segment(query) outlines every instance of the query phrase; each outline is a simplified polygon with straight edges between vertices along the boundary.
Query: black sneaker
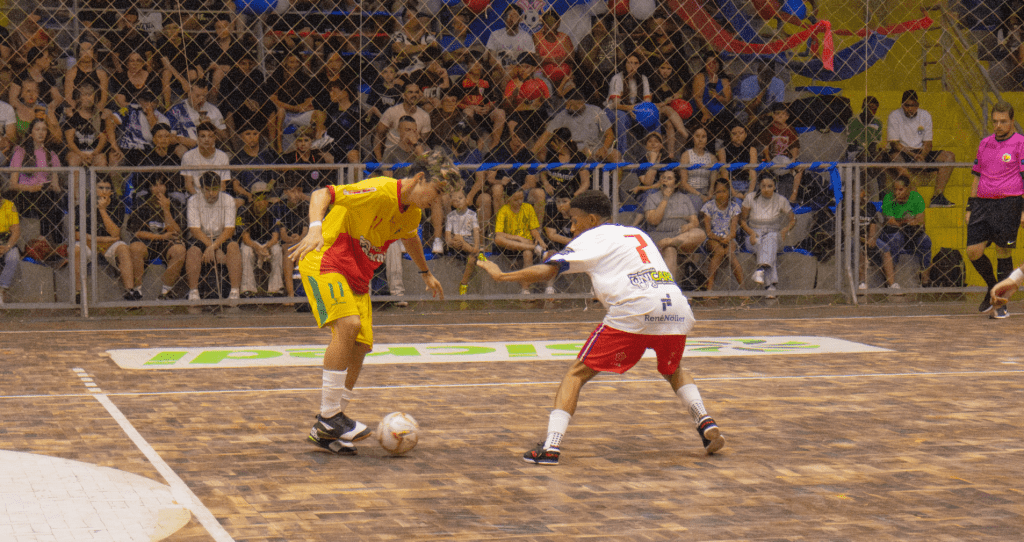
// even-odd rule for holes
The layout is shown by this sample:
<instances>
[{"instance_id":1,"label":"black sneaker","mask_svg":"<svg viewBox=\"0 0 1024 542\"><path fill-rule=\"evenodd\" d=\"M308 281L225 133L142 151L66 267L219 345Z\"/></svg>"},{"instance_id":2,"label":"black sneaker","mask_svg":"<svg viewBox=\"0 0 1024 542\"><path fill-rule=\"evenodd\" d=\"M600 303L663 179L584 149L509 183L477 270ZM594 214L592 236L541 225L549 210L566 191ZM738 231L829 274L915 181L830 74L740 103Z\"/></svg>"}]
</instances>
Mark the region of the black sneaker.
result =
<instances>
[{"instance_id":1,"label":"black sneaker","mask_svg":"<svg viewBox=\"0 0 1024 542\"><path fill-rule=\"evenodd\" d=\"M523 456L524 461L531 463L542 465L556 465L558 464L560 452L558 448L546 449L544 447L544 443L542 442L537 444L537 447L525 453Z\"/></svg>"},{"instance_id":2,"label":"black sneaker","mask_svg":"<svg viewBox=\"0 0 1024 542\"><path fill-rule=\"evenodd\" d=\"M158 295L157 299L163 301L172 300L176 299L176 297L173 291L174 290L172 290L165 293L162 293Z\"/></svg>"},{"instance_id":3,"label":"black sneaker","mask_svg":"<svg viewBox=\"0 0 1024 542\"><path fill-rule=\"evenodd\" d=\"M310 431L309 440L315 444L336 453L343 454L356 454L355 448L351 443L367 438L372 434L372 430L363 424L348 417L342 412L332 417L326 419L317 414L317 421Z\"/></svg>"},{"instance_id":4,"label":"black sneaker","mask_svg":"<svg viewBox=\"0 0 1024 542\"><path fill-rule=\"evenodd\" d=\"M991 302L991 290L987 289L978 310L980 314L981 313L986 313L992 310L993 306Z\"/></svg>"},{"instance_id":5,"label":"black sneaker","mask_svg":"<svg viewBox=\"0 0 1024 542\"><path fill-rule=\"evenodd\" d=\"M1002 305L994 309L993 313L988 317L991 319L1001 319L1008 318L1009 314L1006 305Z\"/></svg>"},{"instance_id":6,"label":"black sneaker","mask_svg":"<svg viewBox=\"0 0 1024 542\"><path fill-rule=\"evenodd\" d=\"M131 289L124 292L123 299L127 301L140 301L143 297L141 292L135 289Z\"/></svg>"},{"instance_id":7,"label":"black sneaker","mask_svg":"<svg viewBox=\"0 0 1024 542\"><path fill-rule=\"evenodd\" d=\"M934 195L930 203L930 207L941 208L948 208L956 206L952 201L949 200L941 193Z\"/></svg>"},{"instance_id":8,"label":"black sneaker","mask_svg":"<svg viewBox=\"0 0 1024 542\"><path fill-rule=\"evenodd\" d=\"M700 435L707 454L712 454L723 448L726 440L721 436L719 428L713 419L709 416L705 416L698 421L697 430Z\"/></svg>"}]
</instances>

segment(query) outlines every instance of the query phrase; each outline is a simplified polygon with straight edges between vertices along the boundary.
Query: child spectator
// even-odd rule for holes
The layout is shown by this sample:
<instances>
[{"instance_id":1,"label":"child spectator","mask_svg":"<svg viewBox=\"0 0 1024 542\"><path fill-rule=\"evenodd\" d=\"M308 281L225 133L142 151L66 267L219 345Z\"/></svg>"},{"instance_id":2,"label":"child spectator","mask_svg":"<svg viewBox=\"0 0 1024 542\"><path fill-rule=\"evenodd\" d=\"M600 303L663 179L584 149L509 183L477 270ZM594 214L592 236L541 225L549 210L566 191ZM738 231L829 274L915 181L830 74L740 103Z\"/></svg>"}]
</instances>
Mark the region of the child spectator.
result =
<instances>
[{"instance_id":1,"label":"child spectator","mask_svg":"<svg viewBox=\"0 0 1024 542\"><path fill-rule=\"evenodd\" d=\"M507 197L506 202L499 210L496 217L494 243L501 252L511 258L522 257L522 269L533 265L534 257L541 258L546 248L546 243L540 233L540 226L533 206L524 202L524 191L509 183L505 188ZM522 294L531 294L527 283L522 283Z\"/></svg>"},{"instance_id":2,"label":"child spectator","mask_svg":"<svg viewBox=\"0 0 1024 542\"><path fill-rule=\"evenodd\" d=\"M716 162L716 156L706 148L709 142L707 129L699 126L693 130L692 139L693 147L683 152L680 158L680 168L679 172L682 185L686 191L700 196L703 203L712 198L712 177L718 177L717 172L709 168L689 169L692 165L701 165L710 166Z\"/></svg>"},{"instance_id":3,"label":"child spectator","mask_svg":"<svg viewBox=\"0 0 1024 542\"><path fill-rule=\"evenodd\" d=\"M769 161L779 165L787 165L799 158L800 150L799 137L793 128L788 124L789 113L785 103L776 103L771 106L772 123L766 128L771 140L763 150L764 161ZM790 203L796 203L803 171L799 169L794 173L776 173L778 186L776 191L789 199Z\"/></svg>"},{"instance_id":4,"label":"child spectator","mask_svg":"<svg viewBox=\"0 0 1024 542\"><path fill-rule=\"evenodd\" d=\"M739 218L742 211L741 206L730 195L729 181L722 179L717 179L714 184L713 199L706 202L700 210L703 217L703 226L707 237L706 246L711 255L708 267L705 290L709 291L714 290L716 274L723 260L728 257L731 269L738 285L743 286L743 270L737 254L738 244L736 239L738 228Z\"/></svg>"},{"instance_id":5,"label":"child spectator","mask_svg":"<svg viewBox=\"0 0 1024 542\"><path fill-rule=\"evenodd\" d=\"M548 242L548 250L541 256L545 260L563 250L574 237L571 228L571 219L569 213L570 205L573 195L567 192L556 192L551 201L547 203L545 211L544 234ZM546 295L555 293L554 283L557 278L549 281L545 289Z\"/></svg>"},{"instance_id":6,"label":"child spectator","mask_svg":"<svg viewBox=\"0 0 1024 542\"><path fill-rule=\"evenodd\" d=\"M0 307L4 306L6 294L13 282L20 260L20 254L17 244L20 239L20 218L16 207L12 201L5 198L4 194L0 191L0 258L3 258L0 262Z\"/></svg>"},{"instance_id":7,"label":"child spectator","mask_svg":"<svg viewBox=\"0 0 1024 542\"><path fill-rule=\"evenodd\" d=\"M277 217L270 210L270 190L268 184L258 180L251 187L252 201L241 210L241 225L244 229L241 238L240 246L241 262L241 298L258 297L254 271L256 265L262 266L269 261L271 267L268 282L267 293L274 298L284 296L282 266L283 254L279 234L280 224Z\"/></svg>"},{"instance_id":8,"label":"child spectator","mask_svg":"<svg viewBox=\"0 0 1024 542\"><path fill-rule=\"evenodd\" d=\"M929 286L929 271L932 263L931 240L925 231L925 205L923 197L910 187L910 179L904 175L893 180L891 192L886 193L883 199L882 211L885 221L877 239L876 244L881 253L886 283L890 289L897 289L901 287L895 280L895 264L901 253L910 253L920 264L922 286Z\"/></svg>"},{"instance_id":9,"label":"child spectator","mask_svg":"<svg viewBox=\"0 0 1024 542\"><path fill-rule=\"evenodd\" d=\"M168 187L162 175L150 177L151 181L143 189L148 195L142 203L136 207L128 217L127 227L134 240L129 247L133 260L133 265L141 268L147 262L151 263L159 257L167 267L161 277L162 285L157 300L169 300L174 299L173 289L179 279L185 262L186 250L182 238L182 226L186 224L183 205L168 196ZM169 130L163 129L169 136Z\"/></svg>"},{"instance_id":10,"label":"child spectator","mask_svg":"<svg viewBox=\"0 0 1024 542\"><path fill-rule=\"evenodd\" d=\"M451 202L454 209L448 214L445 227L445 243L460 259L466 259L466 266L459 287L459 295L467 294L468 283L476 267L476 262L482 247L481 231L476 213L468 207L466 196L461 190L456 190L451 197Z\"/></svg>"},{"instance_id":11,"label":"child spectator","mask_svg":"<svg viewBox=\"0 0 1024 542\"><path fill-rule=\"evenodd\" d=\"M537 187L539 182L538 175L530 172L525 168L517 169L494 169L486 172L486 181L490 191L493 213L478 206L481 217L481 223L488 227L492 216L498 212L505 202L505 195L511 189L528 191ZM503 141L485 157L484 163L493 163L506 164L521 163L526 164L535 162L534 153L525 145L528 129L516 121L509 121L508 125L509 131L507 140Z\"/></svg>"}]
</instances>

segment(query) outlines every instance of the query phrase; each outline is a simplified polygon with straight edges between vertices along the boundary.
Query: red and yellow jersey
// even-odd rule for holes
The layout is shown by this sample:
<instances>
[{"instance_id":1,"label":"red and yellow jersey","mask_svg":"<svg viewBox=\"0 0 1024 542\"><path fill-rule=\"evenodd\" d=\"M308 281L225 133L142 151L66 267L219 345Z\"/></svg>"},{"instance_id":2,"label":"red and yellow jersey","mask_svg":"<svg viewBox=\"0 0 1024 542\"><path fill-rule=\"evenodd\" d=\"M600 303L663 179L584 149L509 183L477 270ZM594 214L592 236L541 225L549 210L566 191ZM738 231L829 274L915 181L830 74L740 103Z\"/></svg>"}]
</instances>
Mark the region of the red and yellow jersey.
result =
<instances>
[{"instance_id":1,"label":"red and yellow jersey","mask_svg":"<svg viewBox=\"0 0 1024 542\"><path fill-rule=\"evenodd\" d=\"M310 252L300 263L300 272L309 275L320 275L328 273L339 273L348 280L350 288L357 294L366 294L375 269L383 263L387 249L395 240L416 236L422 213L419 208L411 208L400 201L401 181L386 177L380 177L353 184L327 186L332 201L322 222L324 245L321 250Z\"/></svg>"}]
</instances>

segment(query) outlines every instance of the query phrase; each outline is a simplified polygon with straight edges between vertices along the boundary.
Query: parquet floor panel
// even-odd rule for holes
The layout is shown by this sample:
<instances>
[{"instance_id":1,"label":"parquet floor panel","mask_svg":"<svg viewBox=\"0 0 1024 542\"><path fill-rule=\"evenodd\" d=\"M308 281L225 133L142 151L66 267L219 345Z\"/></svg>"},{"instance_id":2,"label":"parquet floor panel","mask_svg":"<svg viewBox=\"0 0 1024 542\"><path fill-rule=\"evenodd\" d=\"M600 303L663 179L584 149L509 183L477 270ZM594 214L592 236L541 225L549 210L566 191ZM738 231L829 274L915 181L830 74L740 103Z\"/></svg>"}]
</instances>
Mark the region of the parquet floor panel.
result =
<instances>
[{"instance_id":1,"label":"parquet floor panel","mask_svg":"<svg viewBox=\"0 0 1024 542\"><path fill-rule=\"evenodd\" d=\"M392 410L411 412L421 424L420 445L406 457L389 457L371 441L360 442L358 457L337 457L304 443L319 401L320 369L312 367L137 371L120 369L103 352L116 348L325 344L329 336L300 320L154 325L132 331L123 321L89 322L77 329L58 324L0 331L0 449L63 458L117 469L165 484L166 479L83 384L74 369L81 368L219 522L231 539L239 541L712 540L1020 540L1024 535L1024 357L1020 345L1022 317L997 322L966 314L887 316L827 315L771 318L771 313L701 317L691 337L826 336L887 348L892 352L685 358L728 442L724 451L706 457L686 412L648 361L624 375L601 375L586 386L566 437L559 467L542 467L522 462L521 453L543 437L554 392L568 360L367 365L348 414L371 425ZM434 317L380 317L377 343L586 339L600 312L558 316L483 314ZM223 541L194 518L165 540L187 542Z\"/></svg>"}]
</instances>

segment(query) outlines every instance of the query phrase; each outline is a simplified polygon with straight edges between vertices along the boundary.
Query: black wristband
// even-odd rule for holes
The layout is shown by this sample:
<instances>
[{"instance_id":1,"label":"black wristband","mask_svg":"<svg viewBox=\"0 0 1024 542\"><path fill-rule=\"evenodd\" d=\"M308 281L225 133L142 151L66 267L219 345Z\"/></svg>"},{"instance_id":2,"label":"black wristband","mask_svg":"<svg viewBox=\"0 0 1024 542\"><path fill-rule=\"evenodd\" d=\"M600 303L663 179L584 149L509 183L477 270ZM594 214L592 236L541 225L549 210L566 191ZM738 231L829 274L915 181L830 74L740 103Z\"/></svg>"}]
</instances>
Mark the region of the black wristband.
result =
<instances>
[{"instance_id":1,"label":"black wristband","mask_svg":"<svg viewBox=\"0 0 1024 542\"><path fill-rule=\"evenodd\" d=\"M431 272L428 270L424 271L419 271L420 274L427 274Z\"/></svg>"}]
</instances>

